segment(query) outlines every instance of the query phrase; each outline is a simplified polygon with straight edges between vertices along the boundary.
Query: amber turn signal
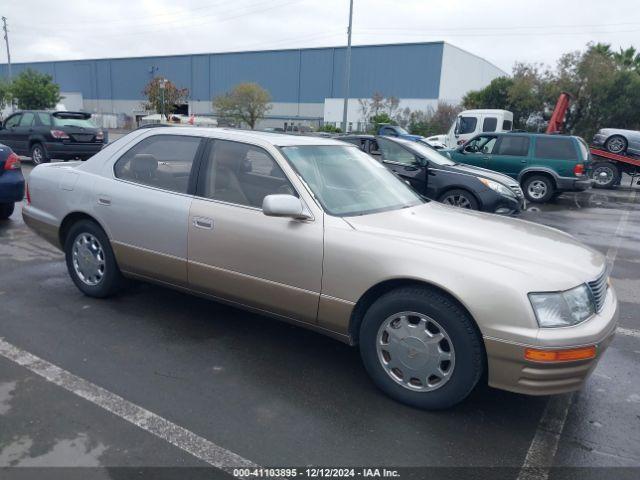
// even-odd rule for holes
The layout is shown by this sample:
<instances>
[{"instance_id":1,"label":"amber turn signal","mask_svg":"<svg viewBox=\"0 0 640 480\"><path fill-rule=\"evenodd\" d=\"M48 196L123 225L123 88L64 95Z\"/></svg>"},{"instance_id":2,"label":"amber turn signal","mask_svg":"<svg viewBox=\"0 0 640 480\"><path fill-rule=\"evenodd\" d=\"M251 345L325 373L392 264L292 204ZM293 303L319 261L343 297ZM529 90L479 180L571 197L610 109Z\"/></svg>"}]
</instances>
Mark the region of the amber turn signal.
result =
<instances>
[{"instance_id":1,"label":"amber turn signal","mask_svg":"<svg viewBox=\"0 0 640 480\"><path fill-rule=\"evenodd\" d=\"M583 347L570 349L556 350L548 350L528 348L525 351L524 355L526 359L539 362L557 362L583 360L591 359L596 357L596 346L589 346L587 347Z\"/></svg>"}]
</instances>

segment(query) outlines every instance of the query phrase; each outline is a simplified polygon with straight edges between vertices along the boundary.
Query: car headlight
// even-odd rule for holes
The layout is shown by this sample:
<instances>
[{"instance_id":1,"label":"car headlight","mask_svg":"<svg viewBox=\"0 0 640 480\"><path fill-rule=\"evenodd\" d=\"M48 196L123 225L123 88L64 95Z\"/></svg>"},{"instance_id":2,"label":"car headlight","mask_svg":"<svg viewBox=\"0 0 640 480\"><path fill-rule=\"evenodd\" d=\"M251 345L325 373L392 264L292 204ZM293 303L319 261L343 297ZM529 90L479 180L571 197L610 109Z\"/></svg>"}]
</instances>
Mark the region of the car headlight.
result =
<instances>
[{"instance_id":1,"label":"car headlight","mask_svg":"<svg viewBox=\"0 0 640 480\"><path fill-rule=\"evenodd\" d=\"M587 285L583 284L575 288L563 292L541 293L530 293L529 298L537 319L539 326L543 328L571 326L581 323L591 317L595 312L595 308Z\"/></svg>"},{"instance_id":2,"label":"car headlight","mask_svg":"<svg viewBox=\"0 0 640 480\"><path fill-rule=\"evenodd\" d=\"M478 178L483 184L497 193L501 195L515 198L515 194L512 190L498 182L487 179L486 178L478 177Z\"/></svg>"}]
</instances>

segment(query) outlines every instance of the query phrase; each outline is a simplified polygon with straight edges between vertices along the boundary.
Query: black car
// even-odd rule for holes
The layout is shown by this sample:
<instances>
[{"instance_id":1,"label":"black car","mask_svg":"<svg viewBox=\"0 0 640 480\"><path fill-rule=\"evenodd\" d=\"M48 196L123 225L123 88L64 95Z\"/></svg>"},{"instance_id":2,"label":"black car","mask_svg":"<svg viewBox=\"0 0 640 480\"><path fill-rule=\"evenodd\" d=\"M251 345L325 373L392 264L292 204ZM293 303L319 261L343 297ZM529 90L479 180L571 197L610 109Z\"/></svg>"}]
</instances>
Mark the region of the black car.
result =
<instances>
[{"instance_id":1,"label":"black car","mask_svg":"<svg viewBox=\"0 0 640 480\"><path fill-rule=\"evenodd\" d=\"M365 135L347 135L338 139L358 145L362 150L376 158L406 181L420 194L443 203L470 209L503 214L517 213L521 210L524 198L522 190L516 181L509 177L486 169L457 164L434 149L421 143L404 139Z\"/></svg>"},{"instance_id":2,"label":"black car","mask_svg":"<svg viewBox=\"0 0 640 480\"><path fill-rule=\"evenodd\" d=\"M90 121L91 114L82 112L74 112L22 111L13 114L7 118L0 128L0 142L8 146L19 155L30 156L35 164L48 162L52 159L78 159L85 160L101 150L104 142L104 132Z\"/></svg>"},{"instance_id":3,"label":"black car","mask_svg":"<svg viewBox=\"0 0 640 480\"><path fill-rule=\"evenodd\" d=\"M21 170L20 158L7 146L0 144L0 220L4 220L10 217L14 210L15 202L19 202L23 199L25 183Z\"/></svg>"}]
</instances>

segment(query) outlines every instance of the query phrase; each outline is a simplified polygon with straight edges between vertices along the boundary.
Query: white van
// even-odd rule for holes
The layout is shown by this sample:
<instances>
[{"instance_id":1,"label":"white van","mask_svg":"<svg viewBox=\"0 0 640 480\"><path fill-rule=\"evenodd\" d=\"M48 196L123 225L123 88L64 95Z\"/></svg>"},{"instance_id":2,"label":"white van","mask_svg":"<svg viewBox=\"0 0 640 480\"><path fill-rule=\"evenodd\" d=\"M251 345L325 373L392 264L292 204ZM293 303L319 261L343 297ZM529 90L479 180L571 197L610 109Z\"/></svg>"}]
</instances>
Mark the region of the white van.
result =
<instances>
[{"instance_id":1,"label":"white van","mask_svg":"<svg viewBox=\"0 0 640 480\"><path fill-rule=\"evenodd\" d=\"M512 130L513 122L513 113L507 110L491 109L479 109L475 110L467 110L460 113L447 134L433 136L426 139L429 144L447 148L454 148L480 133L508 132Z\"/></svg>"}]
</instances>

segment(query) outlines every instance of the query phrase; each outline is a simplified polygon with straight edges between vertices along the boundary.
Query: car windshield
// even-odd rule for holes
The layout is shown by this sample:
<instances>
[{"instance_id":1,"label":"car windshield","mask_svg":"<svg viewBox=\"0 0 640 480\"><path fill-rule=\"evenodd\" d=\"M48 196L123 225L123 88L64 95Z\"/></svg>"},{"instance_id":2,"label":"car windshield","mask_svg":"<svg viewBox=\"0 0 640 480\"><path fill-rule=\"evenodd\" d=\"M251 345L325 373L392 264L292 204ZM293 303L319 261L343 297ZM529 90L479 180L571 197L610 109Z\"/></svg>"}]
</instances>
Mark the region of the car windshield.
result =
<instances>
[{"instance_id":1,"label":"car windshield","mask_svg":"<svg viewBox=\"0 0 640 480\"><path fill-rule=\"evenodd\" d=\"M97 128L95 124L89 119L74 117L64 118L66 117L58 117L54 115L53 118L53 124L58 127L71 126L87 128Z\"/></svg>"},{"instance_id":2,"label":"car windshield","mask_svg":"<svg viewBox=\"0 0 640 480\"><path fill-rule=\"evenodd\" d=\"M331 215L342 216L362 215L419 205L426 201L381 164L354 146L325 145L321 146L300 146L282 147L282 152L301 178L308 186L326 211Z\"/></svg>"},{"instance_id":3,"label":"car windshield","mask_svg":"<svg viewBox=\"0 0 640 480\"><path fill-rule=\"evenodd\" d=\"M418 142L411 141L407 141L397 140L402 144L407 147L415 153L429 161L431 163L438 165L455 165L456 163L449 158L434 149L427 146Z\"/></svg>"}]
</instances>

